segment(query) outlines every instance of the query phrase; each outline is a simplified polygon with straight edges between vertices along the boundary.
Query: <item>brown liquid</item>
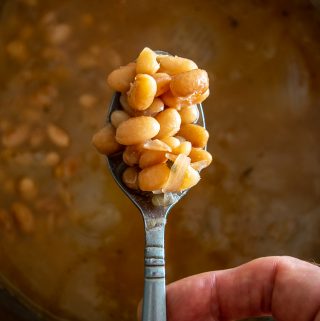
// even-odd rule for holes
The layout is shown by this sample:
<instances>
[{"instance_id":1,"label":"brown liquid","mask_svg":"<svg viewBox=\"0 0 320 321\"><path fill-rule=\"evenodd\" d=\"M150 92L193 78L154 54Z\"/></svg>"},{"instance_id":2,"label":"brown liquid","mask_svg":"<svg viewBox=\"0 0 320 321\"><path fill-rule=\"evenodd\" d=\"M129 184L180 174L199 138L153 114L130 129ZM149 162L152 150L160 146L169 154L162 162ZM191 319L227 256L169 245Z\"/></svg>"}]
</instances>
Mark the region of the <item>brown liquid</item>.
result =
<instances>
[{"instance_id":1,"label":"brown liquid","mask_svg":"<svg viewBox=\"0 0 320 321\"><path fill-rule=\"evenodd\" d=\"M171 282L188 275L210 270L231 267L260 256L285 254L319 262L320 194L320 104L320 71L319 12L307 1L266 1L176 1L174 7L170 1L52 1L22 0L5 2L1 8L0 79L0 106L1 136L23 123L44 134L43 142L32 148L29 138L16 148L0 148L0 208L10 213L11 203L18 200L26 204L34 215L36 229L29 235L24 235L15 223L9 233L0 228L0 272L23 293L39 305L56 315L74 320L135 320L136 306L142 295L143 285L143 226L139 213L114 183L103 159L90 145L91 136L103 124L111 92L106 85L106 75L113 69L132 60L146 46L190 58L210 73L212 94L204 105L208 128L211 134L209 149L214 155L214 162L203 174L202 180L174 209L169 217L166 237L167 281ZM51 121L66 130L72 140L69 148L60 148L51 143L46 134L46 126ZM37 185L38 193L33 200L23 200L17 191L18 180L24 176L32 177ZM43 164L48 151L56 151L62 159L60 165L50 167ZM88 107L80 106L79 97L85 93L95 96L97 102Z\"/></svg>"}]
</instances>

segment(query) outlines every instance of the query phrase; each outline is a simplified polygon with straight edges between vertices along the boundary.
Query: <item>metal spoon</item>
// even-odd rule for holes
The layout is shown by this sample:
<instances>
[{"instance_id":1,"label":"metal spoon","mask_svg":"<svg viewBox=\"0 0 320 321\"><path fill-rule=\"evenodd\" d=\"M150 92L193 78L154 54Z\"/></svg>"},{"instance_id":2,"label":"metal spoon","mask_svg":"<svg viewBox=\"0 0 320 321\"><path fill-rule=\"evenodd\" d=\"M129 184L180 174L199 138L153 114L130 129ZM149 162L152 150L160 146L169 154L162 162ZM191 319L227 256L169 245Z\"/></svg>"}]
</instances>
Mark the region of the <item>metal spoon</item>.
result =
<instances>
[{"instance_id":1,"label":"metal spoon","mask_svg":"<svg viewBox=\"0 0 320 321\"><path fill-rule=\"evenodd\" d=\"M126 166L122 159L122 154L117 154L108 157L108 164L114 179L122 190L140 211L144 220L145 234L145 258L144 281L144 291L142 317L142 321L166 321L166 301L165 278L164 236L166 220L168 214L173 207L180 199L186 195L187 191L178 193L171 204L167 206L155 206L152 201L153 193L138 192L130 189L123 184L122 179L122 174ZM115 93L109 106L108 115L109 121L112 112L118 109L122 109L119 99L121 93ZM201 104L198 104L199 114L198 124L205 127L205 120ZM160 51L155 51L159 54L168 54L168 53Z\"/></svg>"}]
</instances>

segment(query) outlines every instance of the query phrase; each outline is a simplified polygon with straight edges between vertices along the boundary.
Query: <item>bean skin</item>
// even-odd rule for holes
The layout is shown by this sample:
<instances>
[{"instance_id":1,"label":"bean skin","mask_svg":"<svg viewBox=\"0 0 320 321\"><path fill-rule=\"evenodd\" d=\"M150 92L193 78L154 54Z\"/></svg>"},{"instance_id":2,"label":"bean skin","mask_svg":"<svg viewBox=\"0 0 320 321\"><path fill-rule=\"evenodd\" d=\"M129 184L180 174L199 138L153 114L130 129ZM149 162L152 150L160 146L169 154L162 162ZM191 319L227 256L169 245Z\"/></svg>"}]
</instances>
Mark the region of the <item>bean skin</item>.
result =
<instances>
[{"instance_id":1,"label":"bean skin","mask_svg":"<svg viewBox=\"0 0 320 321\"><path fill-rule=\"evenodd\" d=\"M172 153L177 155L180 154L185 154L187 157L191 151L192 146L191 142L187 141L183 142L181 142L179 146L172 150Z\"/></svg>"},{"instance_id":2,"label":"bean skin","mask_svg":"<svg viewBox=\"0 0 320 321\"><path fill-rule=\"evenodd\" d=\"M189 106L194 104L198 104L202 102L209 96L210 92L209 88L202 94L196 94L186 97L177 97L172 94L171 90L168 91L161 96L161 98L165 104L165 105L175 109L180 110L181 108Z\"/></svg>"},{"instance_id":3,"label":"bean skin","mask_svg":"<svg viewBox=\"0 0 320 321\"><path fill-rule=\"evenodd\" d=\"M132 145L126 146L122 156L123 156L123 161L129 166L133 166L139 163L140 157L143 149L143 145L141 144L137 144L139 145Z\"/></svg>"},{"instance_id":4,"label":"bean skin","mask_svg":"<svg viewBox=\"0 0 320 321\"><path fill-rule=\"evenodd\" d=\"M198 69L193 70L178 74L173 77L170 83L170 89L173 95L179 97L186 97L194 94L199 95L203 94L209 87L209 80L207 72L204 70Z\"/></svg>"},{"instance_id":5,"label":"bean skin","mask_svg":"<svg viewBox=\"0 0 320 321\"><path fill-rule=\"evenodd\" d=\"M212 160L212 155L207 151L200 148L192 148L190 153L189 156L191 159L191 161L192 163L200 161L206 161L208 167L211 164Z\"/></svg>"},{"instance_id":6,"label":"bean skin","mask_svg":"<svg viewBox=\"0 0 320 321\"><path fill-rule=\"evenodd\" d=\"M164 151L159 151L149 150L145 150L141 155L139 162L139 167L143 169L154 165L166 162L167 160L166 155L165 157L166 152Z\"/></svg>"},{"instance_id":7,"label":"bean skin","mask_svg":"<svg viewBox=\"0 0 320 321\"><path fill-rule=\"evenodd\" d=\"M191 142L193 147L196 147L203 148L206 146L209 136L209 134L206 129L201 126L193 124L184 124L186 125L182 125L178 134L179 135L185 138L186 140Z\"/></svg>"},{"instance_id":8,"label":"bean skin","mask_svg":"<svg viewBox=\"0 0 320 321\"><path fill-rule=\"evenodd\" d=\"M183 107L179 112L181 118L181 122L182 124L186 124L193 123L197 121L199 117L199 111L197 105L190 105L192 106Z\"/></svg>"},{"instance_id":9,"label":"bean skin","mask_svg":"<svg viewBox=\"0 0 320 321\"><path fill-rule=\"evenodd\" d=\"M121 67L113 71L108 75L107 80L108 85L114 90L118 92L126 92L128 91L130 87L130 83L133 82L136 74L136 63L129 63L128 65L124 66Z\"/></svg>"},{"instance_id":10,"label":"bean skin","mask_svg":"<svg viewBox=\"0 0 320 321\"><path fill-rule=\"evenodd\" d=\"M162 141L168 145L172 150L176 148L180 145L180 140L175 137L165 137L160 140Z\"/></svg>"},{"instance_id":11,"label":"bean skin","mask_svg":"<svg viewBox=\"0 0 320 321\"><path fill-rule=\"evenodd\" d=\"M130 117L125 111L119 110L115 110L111 115L111 121L112 125L116 128L124 121L129 119Z\"/></svg>"},{"instance_id":12,"label":"bean skin","mask_svg":"<svg viewBox=\"0 0 320 321\"><path fill-rule=\"evenodd\" d=\"M122 146L115 140L115 130L109 122L106 126L101 129L94 135L92 139L92 143L100 153L107 155L110 155L117 152L121 150Z\"/></svg>"},{"instance_id":13,"label":"bean skin","mask_svg":"<svg viewBox=\"0 0 320 321\"><path fill-rule=\"evenodd\" d=\"M160 130L157 136L155 137L160 139L162 139L161 138L173 136L179 131L181 123L181 118L179 114L175 109L171 108L167 108L156 116L156 118L160 125Z\"/></svg>"},{"instance_id":14,"label":"bean skin","mask_svg":"<svg viewBox=\"0 0 320 321\"><path fill-rule=\"evenodd\" d=\"M155 137L159 133L160 129L160 125L157 120L152 117L146 116L140 116L138 117L134 117L129 119L125 121L120 124L116 131L116 140L119 144L126 145L132 145L142 143L148 139Z\"/></svg>"},{"instance_id":15,"label":"bean skin","mask_svg":"<svg viewBox=\"0 0 320 321\"><path fill-rule=\"evenodd\" d=\"M158 114L160 112L164 110L164 105L163 101L159 98L155 98L151 105L145 110L141 111L136 111L136 116L143 116L141 115L148 116L154 116Z\"/></svg>"},{"instance_id":16,"label":"bean skin","mask_svg":"<svg viewBox=\"0 0 320 321\"><path fill-rule=\"evenodd\" d=\"M128 102L130 107L136 110L144 110L148 108L152 103L155 97L157 90L157 85L155 79L149 75L145 74L138 74L135 79L128 92Z\"/></svg>"},{"instance_id":17,"label":"bean skin","mask_svg":"<svg viewBox=\"0 0 320 321\"><path fill-rule=\"evenodd\" d=\"M147 47L142 50L137 59L136 66L136 73L139 74L149 74L151 75L157 72L157 71L160 67L160 65L157 61L157 54L149 48L148 49Z\"/></svg>"},{"instance_id":18,"label":"bean skin","mask_svg":"<svg viewBox=\"0 0 320 321\"><path fill-rule=\"evenodd\" d=\"M130 107L128 101L128 97L126 93L122 93L119 100L122 107L125 112L130 116L137 116L135 115L136 111Z\"/></svg>"},{"instance_id":19,"label":"bean skin","mask_svg":"<svg viewBox=\"0 0 320 321\"><path fill-rule=\"evenodd\" d=\"M160 55L158 55L157 59L160 63L160 67L159 72L163 72L169 74L169 75L173 75L199 68L197 66L192 60L176 56Z\"/></svg>"},{"instance_id":20,"label":"bean skin","mask_svg":"<svg viewBox=\"0 0 320 321\"><path fill-rule=\"evenodd\" d=\"M123 172L122 179L122 180L126 186L132 189L137 190L139 189L138 180L138 174L139 172L137 168L133 167L129 167Z\"/></svg>"},{"instance_id":21,"label":"bean skin","mask_svg":"<svg viewBox=\"0 0 320 321\"><path fill-rule=\"evenodd\" d=\"M169 177L170 171L170 169L165 165L167 164L158 164L153 166L144 169L140 172L138 177L139 187L142 191L153 191L162 189L165 185Z\"/></svg>"},{"instance_id":22,"label":"bean skin","mask_svg":"<svg viewBox=\"0 0 320 321\"><path fill-rule=\"evenodd\" d=\"M156 80L157 86L157 91L155 96L157 97L168 91L170 87L171 77L171 76L165 73L156 73L152 75L155 80Z\"/></svg>"}]
</instances>

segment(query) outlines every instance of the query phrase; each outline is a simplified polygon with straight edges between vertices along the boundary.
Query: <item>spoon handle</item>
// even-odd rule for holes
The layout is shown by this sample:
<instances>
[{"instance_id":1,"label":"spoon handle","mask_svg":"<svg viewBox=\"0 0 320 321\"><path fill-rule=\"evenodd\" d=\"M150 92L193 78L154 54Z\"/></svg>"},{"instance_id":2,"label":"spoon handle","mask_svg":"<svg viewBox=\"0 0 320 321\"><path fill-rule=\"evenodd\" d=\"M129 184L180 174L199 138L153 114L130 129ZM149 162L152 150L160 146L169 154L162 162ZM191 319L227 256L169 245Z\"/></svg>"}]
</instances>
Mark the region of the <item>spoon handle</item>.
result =
<instances>
[{"instance_id":1,"label":"spoon handle","mask_svg":"<svg viewBox=\"0 0 320 321\"><path fill-rule=\"evenodd\" d=\"M166 321L166 299L165 276L164 242L165 218L151 219L145 218L145 233L146 238L145 247L145 260L144 291L143 306L142 321Z\"/></svg>"}]
</instances>

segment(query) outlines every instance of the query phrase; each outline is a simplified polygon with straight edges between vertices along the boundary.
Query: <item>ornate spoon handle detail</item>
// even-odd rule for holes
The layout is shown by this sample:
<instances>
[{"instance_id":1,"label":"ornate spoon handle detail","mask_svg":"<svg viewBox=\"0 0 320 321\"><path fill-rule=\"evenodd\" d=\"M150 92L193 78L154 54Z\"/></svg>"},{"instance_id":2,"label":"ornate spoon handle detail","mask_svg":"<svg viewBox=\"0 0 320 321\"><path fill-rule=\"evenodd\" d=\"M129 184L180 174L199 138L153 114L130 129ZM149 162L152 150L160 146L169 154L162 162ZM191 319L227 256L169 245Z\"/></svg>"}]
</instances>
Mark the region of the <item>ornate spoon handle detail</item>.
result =
<instances>
[{"instance_id":1,"label":"ornate spoon handle detail","mask_svg":"<svg viewBox=\"0 0 320 321\"><path fill-rule=\"evenodd\" d=\"M145 264L144 287L143 310L143 314L142 321L166 321L166 300L165 277L164 239L165 225L166 219L163 218L155 220L146 218L145 223L146 242L145 243Z\"/></svg>"}]
</instances>

